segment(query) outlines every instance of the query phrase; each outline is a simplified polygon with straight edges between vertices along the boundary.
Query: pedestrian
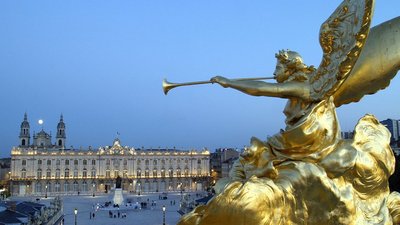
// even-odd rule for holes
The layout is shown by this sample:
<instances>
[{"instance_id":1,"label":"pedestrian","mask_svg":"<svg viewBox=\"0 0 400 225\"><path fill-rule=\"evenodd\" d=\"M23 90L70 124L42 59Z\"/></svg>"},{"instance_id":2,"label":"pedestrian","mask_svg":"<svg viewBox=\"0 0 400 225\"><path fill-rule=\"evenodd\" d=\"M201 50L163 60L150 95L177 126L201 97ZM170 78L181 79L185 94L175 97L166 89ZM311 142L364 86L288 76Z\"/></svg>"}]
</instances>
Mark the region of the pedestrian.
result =
<instances>
[{"instance_id":1,"label":"pedestrian","mask_svg":"<svg viewBox=\"0 0 400 225\"><path fill-rule=\"evenodd\" d=\"M95 214L94 211L92 215L93 219L95 218Z\"/></svg>"},{"instance_id":2,"label":"pedestrian","mask_svg":"<svg viewBox=\"0 0 400 225\"><path fill-rule=\"evenodd\" d=\"M118 218L120 218L120 212L118 210Z\"/></svg>"}]
</instances>

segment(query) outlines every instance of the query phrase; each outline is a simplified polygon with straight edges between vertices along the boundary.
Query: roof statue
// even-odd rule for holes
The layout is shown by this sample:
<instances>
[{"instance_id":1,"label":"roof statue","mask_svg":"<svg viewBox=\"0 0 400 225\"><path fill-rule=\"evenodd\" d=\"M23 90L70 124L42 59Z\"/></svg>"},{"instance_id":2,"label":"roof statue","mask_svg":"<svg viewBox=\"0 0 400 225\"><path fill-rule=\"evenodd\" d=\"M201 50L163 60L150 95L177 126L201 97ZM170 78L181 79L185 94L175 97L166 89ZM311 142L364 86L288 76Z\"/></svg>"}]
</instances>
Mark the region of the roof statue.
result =
<instances>
[{"instance_id":1,"label":"roof statue","mask_svg":"<svg viewBox=\"0 0 400 225\"><path fill-rule=\"evenodd\" d=\"M319 38L323 53L321 63L317 68L305 65L299 53L288 50L279 51L276 55L277 63L274 75L275 82L263 82L264 78L229 79L221 76L214 77L207 81L173 84L163 81L165 95L173 87L209 83L217 83L226 88L233 88L249 95L275 97L289 99L284 110L286 128L266 140L251 138L251 146L244 151L234 165L228 178L219 180L214 188L217 194L206 205L198 207L181 218L179 225L206 225L229 224L233 225L264 224L400 224L400 194L389 190L388 179L394 171L395 161L392 149L389 144L391 133L372 115L367 115L360 119L355 127L353 139L342 139L335 108L348 103L357 102L365 95L372 94L387 87L400 68L400 16L370 29L374 0L344 0L320 27Z\"/></svg>"}]
</instances>

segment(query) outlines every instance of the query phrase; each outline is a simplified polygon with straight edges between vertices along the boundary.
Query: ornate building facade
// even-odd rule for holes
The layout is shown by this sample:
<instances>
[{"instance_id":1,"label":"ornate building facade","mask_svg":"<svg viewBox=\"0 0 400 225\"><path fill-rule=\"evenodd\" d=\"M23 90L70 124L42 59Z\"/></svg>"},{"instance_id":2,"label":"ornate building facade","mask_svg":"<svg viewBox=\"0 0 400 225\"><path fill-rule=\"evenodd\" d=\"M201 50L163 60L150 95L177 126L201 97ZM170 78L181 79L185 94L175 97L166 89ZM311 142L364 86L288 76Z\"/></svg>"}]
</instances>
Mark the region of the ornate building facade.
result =
<instances>
[{"instance_id":1,"label":"ornate building facade","mask_svg":"<svg viewBox=\"0 0 400 225\"><path fill-rule=\"evenodd\" d=\"M197 151L193 150L161 149L135 149L134 147L122 146L119 138L115 139L112 146L107 146L96 149L67 149L65 146L66 140L65 125L62 114L57 127L57 134L55 144L51 143L51 136L42 129L39 133L33 135L34 143L30 145L30 128L26 113L20 130L20 145L11 149L11 189L12 195L35 195L42 196L68 194L95 194L113 189L115 185L115 179L119 176L122 180L122 189L127 192L134 193L179 191L202 190L208 186L210 175L209 161L210 155L208 150Z\"/></svg>"}]
</instances>

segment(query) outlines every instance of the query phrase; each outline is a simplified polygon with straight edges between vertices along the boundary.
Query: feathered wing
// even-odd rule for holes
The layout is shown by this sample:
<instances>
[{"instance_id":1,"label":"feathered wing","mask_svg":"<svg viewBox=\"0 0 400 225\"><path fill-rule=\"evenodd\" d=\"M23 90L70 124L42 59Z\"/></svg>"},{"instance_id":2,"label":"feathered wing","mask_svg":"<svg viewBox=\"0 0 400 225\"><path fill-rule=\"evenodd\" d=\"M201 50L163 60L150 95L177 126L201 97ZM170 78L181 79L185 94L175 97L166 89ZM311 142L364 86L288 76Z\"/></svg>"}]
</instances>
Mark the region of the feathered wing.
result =
<instances>
[{"instance_id":1,"label":"feathered wing","mask_svg":"<svg viewBox=\"0 0 400 225\"><path fill-rule=\"evenodd\" d=\"M335 104L338 107L345 103L358 102L364 95L373 94L380 90L385 88L390 84L390 80L395 76L400 68L400 17L398 17L393 19L372 28L360 56L355 65L354 68L344 83L333 95Z\"/></svg>"},{"instance_id":2,"label":"feathered wing","mask_svg":"<svg viewBox=\"0 0 400 225\"><path fill-rule=\"evenodd\" d=\"M310 80L311 84L311 96L313 100L319 100L327 97L333 95L346 79L351 72L358 58L367 38L370 26L374 2L373 0L344 0L327 20L321 25L319 41L323 51L323 59L316 72Z\"/></svg>"}]
</instances>

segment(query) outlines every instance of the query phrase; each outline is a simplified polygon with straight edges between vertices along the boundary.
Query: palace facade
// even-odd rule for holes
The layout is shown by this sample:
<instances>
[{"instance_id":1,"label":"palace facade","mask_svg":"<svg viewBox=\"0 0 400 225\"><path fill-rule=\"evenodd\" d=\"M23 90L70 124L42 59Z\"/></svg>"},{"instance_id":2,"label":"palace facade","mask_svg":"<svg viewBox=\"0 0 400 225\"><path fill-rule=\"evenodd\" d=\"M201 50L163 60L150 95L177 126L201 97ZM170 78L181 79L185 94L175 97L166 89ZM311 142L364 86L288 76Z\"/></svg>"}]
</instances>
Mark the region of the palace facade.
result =
<instances>
[{"instance_id":1,"label":"palace facade","mask_svg":"<svg viewBox=\"0 0 400 225\"><path fill-rule=\"evenodd\" d=\"M66 140L65 125L62 114L57 127L57 133L55 143L51 143L51 135L42 130L38 133L33 135L33 144L30 144L30 128L26 113L22 123L19 137L20 141L19 145L11 150L11 171L10 186L12 195L35 195L40 196L74 194L87 194L94 195L101 192L107 192L115 187L115 179L119 176L122 180L122 189L127 192L134 193L179 191L202 190L207 187L210 179L210 154L208 150L197 151L193 150L161 149L135 149L134 147L122 146L119 138L115 139L112 146L106 146L95 149L69 149L65 147Z\"/></svg>"}]
</instances>

